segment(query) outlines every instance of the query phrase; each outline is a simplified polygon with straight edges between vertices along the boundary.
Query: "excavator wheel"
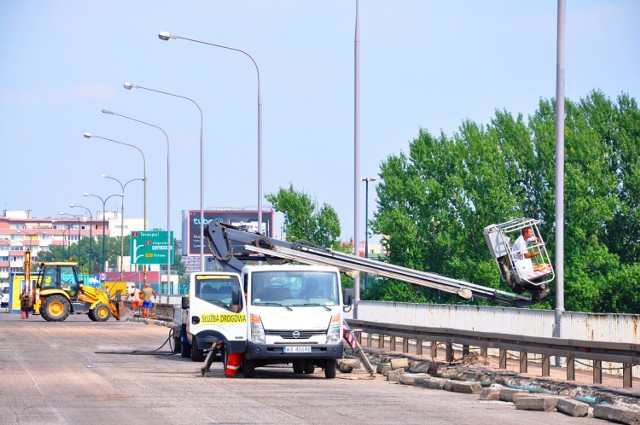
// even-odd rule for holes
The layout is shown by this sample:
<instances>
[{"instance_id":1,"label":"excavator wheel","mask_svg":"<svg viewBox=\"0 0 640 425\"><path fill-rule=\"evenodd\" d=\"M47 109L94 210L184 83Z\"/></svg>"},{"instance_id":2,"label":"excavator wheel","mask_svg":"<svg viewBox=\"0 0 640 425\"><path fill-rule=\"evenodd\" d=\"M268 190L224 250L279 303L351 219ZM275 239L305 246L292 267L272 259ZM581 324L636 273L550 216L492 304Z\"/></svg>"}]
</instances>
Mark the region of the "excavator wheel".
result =
<instances>
[{"instance_id":1,"label":"excavator wheel","mask_svg":"<svg viewBox=\"0 0 640 425\"><path fill-rule=\"evenodd\" d=\"M90 319L90 320L95 321L97 321L97 319L94 314L94 310L93 309L89 311L88 314L87 314Z\"/></svg>"},{"instance_id":2,"label":"excavator wheel","mask_svg":"<svg viewBox=\"0 0 640 425\"><path fill-rule=\"evenodd\" d=\"M70 305L68 300L64 296L60 295L51 295L46 298L43 303L40 312L43 318L48 321L54 321L58 322L63 321L69 316L70 312Z\"/></svg>"},{"instance_id":3,"label":"excavator wheel","mask_svg":"<svg viewBox=\"0 0 640 425\"><path fill-rule=\"evenodd\" d=\"M93 316L95 317L95 321L102 322L104 322L108 320L111 316L111 312L109 308L106 304L102 303L96 305L93 310Z\"/></svg>"}]
</instances>

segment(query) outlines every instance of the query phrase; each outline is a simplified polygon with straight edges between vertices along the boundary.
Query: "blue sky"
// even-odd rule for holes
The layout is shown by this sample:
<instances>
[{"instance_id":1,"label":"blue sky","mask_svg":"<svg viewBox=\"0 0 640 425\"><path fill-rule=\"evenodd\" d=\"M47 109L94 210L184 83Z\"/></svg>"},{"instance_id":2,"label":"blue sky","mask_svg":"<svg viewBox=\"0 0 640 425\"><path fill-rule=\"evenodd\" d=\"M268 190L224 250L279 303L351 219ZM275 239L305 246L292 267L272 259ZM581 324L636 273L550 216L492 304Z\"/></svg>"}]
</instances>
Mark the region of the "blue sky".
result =
<instances>
[{"instance_id":1,"label":"blue sky","mask_svg":"<svg viewBox=\"0 0 640 425\"><path fill-rule=\"evenodd\" d=\"M120 192L118 183L101 177L103 173L125 181L143 176L141 155L131 148L98 139L84 139L84 131L137 146L145 153L148 179L148 219L151 228L166 228L166 141L158 130L121 118L100 113L103 108L160 126L170 136L172 229L181 238L181 210L199 209L199 112L186 100L140 90L124 90L124 81L194 99L204 111L205 207L257 208L257 80L254 65L241 53L181 40L160 41L157 35L162 30L186 37L241 49L253 56L260 70L263 132L263 195L290 185L337 209L344 239L353 238L354 42L355 0L180 0L113 0L102 2L74 0L1 0L0 7L0 135L5 183L0 186L2 210L32 210L35 217L56 216L74 202L96 211L103 209L98 199L82 197L85 191L105 197ZM555 97L556 59L556 0L498 1L360 0L360 176L377 176L380 164L389 156L405 152L422 127L433 134L455 132L464 119L487 124L497 108L530 116L540 100ZM624 92L637 99L640 94L640 2L633 0L567 0L565 96L576 101L597 88L613 99ZM143 217L143 184L134 181L126 189L125 216ZM364 182L360 188L360 233L364 234ZM119 197L106 202L108 212L119 209ZM375 207L375 189L370 185L370 217Z\"/></svg>"}]
</instances>

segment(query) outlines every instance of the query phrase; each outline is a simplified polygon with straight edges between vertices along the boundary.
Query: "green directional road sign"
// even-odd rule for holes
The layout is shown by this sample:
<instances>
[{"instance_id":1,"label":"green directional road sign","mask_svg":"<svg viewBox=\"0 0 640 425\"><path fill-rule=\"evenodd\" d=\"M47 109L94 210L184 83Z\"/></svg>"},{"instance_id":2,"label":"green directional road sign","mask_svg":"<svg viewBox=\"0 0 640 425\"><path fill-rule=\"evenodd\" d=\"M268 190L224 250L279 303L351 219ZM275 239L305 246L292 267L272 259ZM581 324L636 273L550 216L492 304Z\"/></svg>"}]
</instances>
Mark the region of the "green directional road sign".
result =
<instances>
[{"instance_id":1,"label":"green directional road sign","mask_svg":"<svg viewBox=\"0 0 640 425\"><path fill-rule=\"evenodd\" d=\"M167 231L132 231L130 240L131 264L167 264ZM174 261L173 247L171 247L170 261L172 265ZM171 241L173 241L173 232L171 232Z\"/></svg>"}]
</instances>

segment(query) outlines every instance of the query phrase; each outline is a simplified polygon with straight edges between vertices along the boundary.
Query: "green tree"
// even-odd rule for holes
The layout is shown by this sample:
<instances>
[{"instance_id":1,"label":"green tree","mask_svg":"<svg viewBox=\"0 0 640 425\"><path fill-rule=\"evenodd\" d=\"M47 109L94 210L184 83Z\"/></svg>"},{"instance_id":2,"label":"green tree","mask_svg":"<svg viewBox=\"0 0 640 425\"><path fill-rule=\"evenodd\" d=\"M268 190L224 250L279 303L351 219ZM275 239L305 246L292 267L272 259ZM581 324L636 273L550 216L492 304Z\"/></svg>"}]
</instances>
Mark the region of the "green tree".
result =
<instances>
[{"instance_id":1,"label":"green tree","mask_svg":"<svg viewBox=\"0 0 640 425\"><path fill-rule=\"evenodd\" d=\"M275 210L281 212L285 215L284 226L287 241L295 242L300 240L307 241L326 248L338 249L340 245L339 237L341 232L339 219L334 209L329 205L325 203L320 206L305 193L296 191L291 183L288 189L281 188L277 193L266 195L266 199L272 204Z\"/></svg>"},{"instance_id":2,"label":"green tree","mask_svg":"<svg viewBox=\"0 0 640 425\"><path fill-rule=\"evenodd\" d=\"M391 155L381 166L382 183L377 186L378 209L372 222L372 230L382 235L391 263L429 271L487 286L509 290L500 284L497 268L488 254L482 231L485 226L519 217L539 218L542 233L547 236L549 252L554 253L555 204L555 102L541 99L537 111L525 122L522 116L514 116L505 111L497 111L490 124L482 126L466 120L452 137L441 134L436 138L424 130L411 142L408 154ZM638 280L629 280L638 275L640 229L636 213L640 191L639 163L640 139L640 116L636 101L623 94L614 103L599 92L593 92L579 102L565 101L565 296L567 310L638 312ZM424 290L426 300L435 301L443 296ZM538 306L549 308L554 299L552 294ZM391 288L381 297L397 296ZM626 297L619 294L620 287L629 292Z\"/></svg>"}]
</instances>

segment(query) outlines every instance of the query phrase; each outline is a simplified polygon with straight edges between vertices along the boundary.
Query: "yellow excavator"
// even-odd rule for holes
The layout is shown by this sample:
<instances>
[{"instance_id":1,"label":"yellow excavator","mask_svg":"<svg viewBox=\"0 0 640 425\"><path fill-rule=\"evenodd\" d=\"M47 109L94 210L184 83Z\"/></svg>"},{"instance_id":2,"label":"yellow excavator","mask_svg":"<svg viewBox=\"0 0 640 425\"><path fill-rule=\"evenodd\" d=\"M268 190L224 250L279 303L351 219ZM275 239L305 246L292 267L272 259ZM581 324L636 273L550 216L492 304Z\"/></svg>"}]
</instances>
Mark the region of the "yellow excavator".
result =
<instances>
[{"instance_id":1,"label":"yellow excavator","mask_svg":"<svg viewBox=\"0 0 640 425\"><path fill-rule=\"evenodd\" d=\"M123 307L123 302L110 299L108 294L99 288L86 285L78 278L77 263L73 262L41 262L36 281L34 308L35 312L40 314L46 321L64 321L71 314L87 314L92 321L105 322L112 316L119 321ZM25 263L25 278L30 278L30 261Z\"/></svg>"}]
</instances>

